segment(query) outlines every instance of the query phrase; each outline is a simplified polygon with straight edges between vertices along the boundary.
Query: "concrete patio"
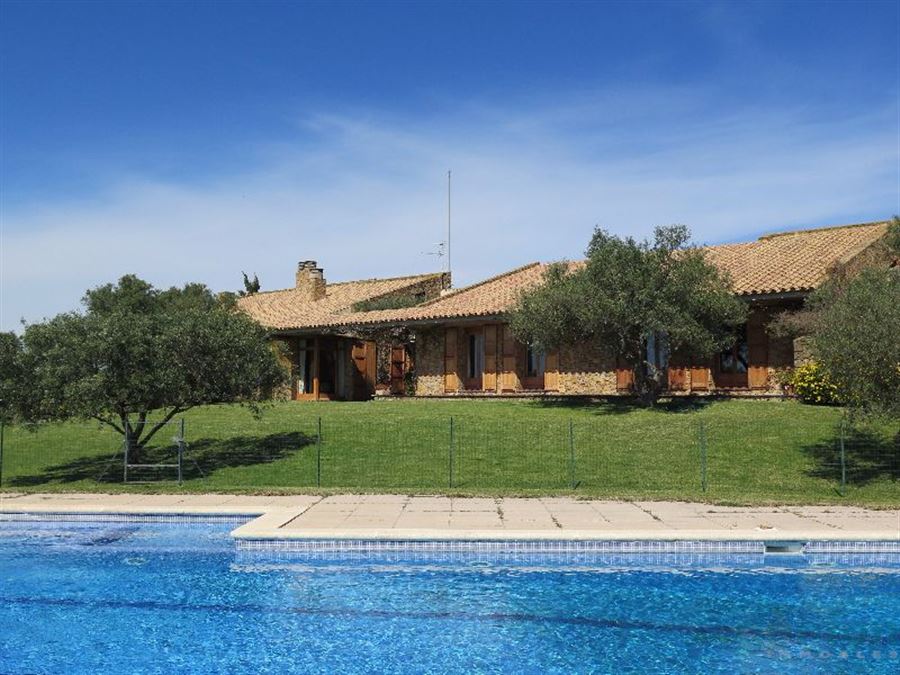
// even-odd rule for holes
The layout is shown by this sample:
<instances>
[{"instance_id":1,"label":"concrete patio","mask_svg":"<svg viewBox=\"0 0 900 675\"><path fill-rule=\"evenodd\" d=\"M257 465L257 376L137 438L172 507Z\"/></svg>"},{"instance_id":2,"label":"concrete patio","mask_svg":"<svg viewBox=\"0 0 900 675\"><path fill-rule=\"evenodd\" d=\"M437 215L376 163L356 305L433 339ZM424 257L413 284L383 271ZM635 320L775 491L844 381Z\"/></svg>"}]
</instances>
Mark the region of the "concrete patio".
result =
<instances>
[{"instance_id":1,"label":"concrete patio","mask_svg":"<svg viewBox=\"0 0 900 675\"><path fill-rule=\"evenodd\" d=\"M257 517L234 531L236 538L537 539L588 539L831 540L900 540L900 510L874 510L836 506L729 507L685 502L633 502L586 500L564 497L542 498L466 498L435 496L383 495L288 496L99 494L7 494L0 495L0 513L240 514Z\"/></svg>"}]
</instances>

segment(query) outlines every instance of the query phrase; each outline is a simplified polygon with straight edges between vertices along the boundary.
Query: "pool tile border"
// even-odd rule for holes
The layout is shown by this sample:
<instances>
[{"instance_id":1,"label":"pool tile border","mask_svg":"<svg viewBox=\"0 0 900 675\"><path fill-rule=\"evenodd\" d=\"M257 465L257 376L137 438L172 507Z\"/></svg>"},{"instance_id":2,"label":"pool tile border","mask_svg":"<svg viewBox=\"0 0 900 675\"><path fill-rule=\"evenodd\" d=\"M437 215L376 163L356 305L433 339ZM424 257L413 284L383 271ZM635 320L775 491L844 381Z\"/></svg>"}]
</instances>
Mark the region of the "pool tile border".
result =
<instances>
[{"instance_id":1,"label":"pool tile border","mask_svg":"<svg viewBox=\"0 0 900 675\"><path fill-rule=\"evenodd\" d=\"M767 541L739 540L577 540L553 539L531 540L525 539L487 540L435 539L431 540L347 539L238 539L234 540L239 551L249 551L346 554L351 553L375 554L400 552L421 553L552 554L610 553L617 554L765 554L767 547ZM848 554L900 554L900 541L802 541L799 552L806 554L843 553Z\"/></svg>"},{"instance_id":2,"label":"pool tile border","mask_svg":"<svg viewBox=\"0 0 900 675\"><path fill-rule=\"evenodd\" d=\"M209 523L242 524L259 516L259 513L199 513L195 514L177 513L131 513L45 512L0 512L0 522L44 521L61 522L89 522L142 523L200 524Z\"/></svg>"},{"instance_id":3,"label":"pool tile border","mask_svg":"<svg viewBox=\"0 0 900 675\"><path fill-rule=\"evenodd\" d=\"M519 533L507 532L503 538L478 537L466 538L458 532L449 537L435 536L412 538L326 536L272 537L234 536L236 551L247 552L298 553L319 555L340 554L446 554L461 553L525 555L538 554L574 555L599 553L620 555L641 554L766 554L768 544L796 544L798 553L809 555L826 554L865 555L900 554L900 540L892 539L847 540L798 537L763 539L672 538L656 539L620 537L615 539L550 537L530 538L525 531ZM209 523L237 524L239 530L259 520L284 519L284 511L278 509L262 515L258 512L181 513L163 512L136 513L53 511L0 511L0 522L88 522L196 524Z\"/></svg>"}]
</instances>

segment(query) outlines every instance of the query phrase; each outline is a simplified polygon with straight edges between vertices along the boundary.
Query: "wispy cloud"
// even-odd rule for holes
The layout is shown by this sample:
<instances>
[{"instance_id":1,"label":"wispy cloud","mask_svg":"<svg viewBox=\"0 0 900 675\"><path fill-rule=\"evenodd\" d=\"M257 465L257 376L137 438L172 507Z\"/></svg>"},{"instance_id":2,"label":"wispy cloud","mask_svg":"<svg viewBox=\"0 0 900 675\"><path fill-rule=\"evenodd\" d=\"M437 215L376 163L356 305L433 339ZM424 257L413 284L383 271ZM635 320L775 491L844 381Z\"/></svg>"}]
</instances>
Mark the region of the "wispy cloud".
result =
<instances>
[{"instance_id":1,"label":"wispy cloud","mask_svg":"<svg viewBox=\"0 0 900 675\"><path fill-rule=\"evenodd\" d=\"M243 171L202 184L171 184L129 176L89 201L20 205L3 213L1 329L15 329L21 316L30 321L75 307L85 289L132 271L161 286L199 280L218 290L237 287L241 270L258 273L265 289L289 286L297 259L316 258L331 280L422 272L436 268L436 259L422 254L444 237L446 169L454 172L454 274L459 285L528 261L580 256L594 225L642 237L656 225L677 222L690 225L698 242L731 241L773 229L884 217L899 209L896 110L871 108L865 115L821 118L812 110L733 110L712 114L707 91L647 89L562 97L550 104L517 103L447 107L447 115L413 121L366 112L311 116L298 121L298 137L261 148Z\"/></svg>"}]
</instances>

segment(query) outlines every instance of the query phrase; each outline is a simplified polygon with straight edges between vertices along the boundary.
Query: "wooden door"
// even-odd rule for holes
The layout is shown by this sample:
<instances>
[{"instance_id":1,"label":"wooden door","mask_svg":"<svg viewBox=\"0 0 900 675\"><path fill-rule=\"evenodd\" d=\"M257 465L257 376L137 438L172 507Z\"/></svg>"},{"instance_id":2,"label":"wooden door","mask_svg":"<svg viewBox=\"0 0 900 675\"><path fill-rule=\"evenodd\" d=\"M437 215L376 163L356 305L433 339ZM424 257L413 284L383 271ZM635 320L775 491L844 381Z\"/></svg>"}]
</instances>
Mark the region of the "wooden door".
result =
<instances>
[{"instance_id":1,"label":"wooden door","mask_svg":"<svg viewBox=\"0 0 900 675\"><path fill-rule=\"evenodd\" d=\"M353 375L352 397L356 400L366 400L374 394L376 372L375 343L371 341L355 340L352 345L351 355L354 366Z\"/></svg>"},{"instance_id":2,"label":"wooden door","mask_svg":"<svg viewBox=\"0 0 900 675\"><path fill-rule=\"evenodd\" d=\"M454 328L448 328L445 330L444 351L444 391L448 393L459 391L458 360L458 331Z\"/></svg>"},{"instance_id":3,"label":"wooden door","mask_svg":"<svg viewBox=\"0 0 900 675\"><path fill-rule=\"evenodd\" d=\"M719 354L715 366L715 388L734 389L744 389L748 387L749 351L747 340L747 326L742 326L737 332L735 343L729 348Z\"/></svg>"},{"instance_id":4,"label":"wooden door","mask_svg":"<svg viewBox=\"0 0 900 675\"><path fill-rule=\"evenodd\" d=\"M750 317L747 327L748 364L748 382L751 389L759 390L766 389L768 382L768 335L766 329L764 315L760 312L753 312Z\"/></svg>"}]
</instances>

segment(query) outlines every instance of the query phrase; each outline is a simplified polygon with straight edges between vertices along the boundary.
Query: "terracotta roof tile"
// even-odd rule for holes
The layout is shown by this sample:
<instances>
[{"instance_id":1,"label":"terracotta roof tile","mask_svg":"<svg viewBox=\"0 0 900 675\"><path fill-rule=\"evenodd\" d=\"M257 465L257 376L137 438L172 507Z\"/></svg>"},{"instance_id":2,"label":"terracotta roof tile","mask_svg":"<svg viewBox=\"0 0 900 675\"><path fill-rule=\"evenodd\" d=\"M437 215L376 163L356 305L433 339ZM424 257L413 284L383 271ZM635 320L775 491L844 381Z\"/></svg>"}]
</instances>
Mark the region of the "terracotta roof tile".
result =
<instances>
[{"instance_id":1,"label":"terracotta roof tile","mask_svg":"<svg viewBox=\"0 0 900 675\"><path fill-rule=\"evenodd\" d=\"M331 283L326 284L326 297L312 302L304 299L300 292L293 288L259 293L238 299L238 307L245 311L261 324L274 329L306 328L339 324L344 316L352 313L352 306L356 303L403 290L427 280L441 277L439 273L403 277Z\"/></svg>"},{"instance_id":2,"label":"terracotta roof tile","mask_svg":"<svg viewBox=\"0 0 900 675\"><path fill-rule=\"evenodd\" d=\"M832 266L852 257L884 235L888 223L881 222L766 235L753 242L703 247L712 262L730 275L735 292L740 295L769 294L812 290L823 280ZM359 313L345 318L361 324L502 315L514 306L518 293L539 283L548 264L532 263L412 308L371 313ZM569 264L575 267L584 263L575 261Z\"/></svg>"},{"instance_id":3,"label":"terracotta roof tile","mask_svg":"<svg viewBox=\"0 0 900 675\"><path fill-rule=\"evenodd\" d=\"M521 291L539 284L548 265L535 262L446 294L417 306L401 309L354 312L350 309L353 303L397 290L425 279L430 275L328 285L328 297L315 303L301 303L292 289L259 294L239 300L239 305L265 325L275 328L315 328L497 316L511 309ZM881 222L775 234L764 236L753 242L703 247L712 262L730 275L735 292L740 295L759 295L812 290L824 279L832 265L850 259L886 233L887 223Z\"/></svg>"},{"instance_id":4,"label":"terracotta roof tile","mask_svg":"<svg viewBox=\"0 0 900 675\"><path fill-rule=\"evenodd\" d=\"M741 295L769 294L812 290L820 284L834 265L851 258L883 236L887 229L887 222L883 222L772 234L764 236L753 242L705 247L709 260L730 275L735 292Z\"/></svg>"}]
</instances>

